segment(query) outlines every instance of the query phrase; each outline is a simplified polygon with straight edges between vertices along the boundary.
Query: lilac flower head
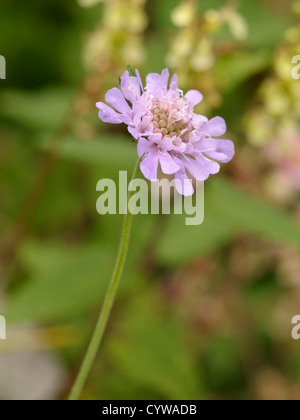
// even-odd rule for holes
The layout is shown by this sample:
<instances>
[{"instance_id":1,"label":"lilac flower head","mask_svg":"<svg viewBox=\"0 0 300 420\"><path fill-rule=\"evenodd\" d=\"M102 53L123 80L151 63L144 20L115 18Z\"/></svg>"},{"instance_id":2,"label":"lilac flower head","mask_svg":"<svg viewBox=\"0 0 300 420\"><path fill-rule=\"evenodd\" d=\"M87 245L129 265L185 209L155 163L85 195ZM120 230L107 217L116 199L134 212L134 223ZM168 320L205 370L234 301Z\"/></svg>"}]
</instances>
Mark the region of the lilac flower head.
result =
<instances>
[{"instance_id":1,"label":"lilac flower head","mask_svg":"<svg viewBox=\"0 0 300 420\"><path fill-rule=\"evenodd\" d=\"M101 102L97 103L99 111L99 117L102 121L114 124L126 123L129 132L137 142L138 156L142 158L140 168L144 176L151 181L157 181L159 165L164 174L175 176L175 185L179 193L187 196L193 194L194 190L187 174L200 181L204 181L212 174L216 174L220 169L218 161L224 163L228 162L234 157L234 145L231 140L217 139L226 133L226 123L220 116L209 120L204 116L194 113L194 107L202 101L203 97L201 93L195 90L190 90L184 95L178 86L177 76L174 75L169 85L169 72L166 68L161 74L149 74L146 78L146 87L144 88L138 70L135 76L131 76L127 70L121 78L120 89L115 88L108 91L105 98L110 107Z\"/></svg>"}]
</instances>

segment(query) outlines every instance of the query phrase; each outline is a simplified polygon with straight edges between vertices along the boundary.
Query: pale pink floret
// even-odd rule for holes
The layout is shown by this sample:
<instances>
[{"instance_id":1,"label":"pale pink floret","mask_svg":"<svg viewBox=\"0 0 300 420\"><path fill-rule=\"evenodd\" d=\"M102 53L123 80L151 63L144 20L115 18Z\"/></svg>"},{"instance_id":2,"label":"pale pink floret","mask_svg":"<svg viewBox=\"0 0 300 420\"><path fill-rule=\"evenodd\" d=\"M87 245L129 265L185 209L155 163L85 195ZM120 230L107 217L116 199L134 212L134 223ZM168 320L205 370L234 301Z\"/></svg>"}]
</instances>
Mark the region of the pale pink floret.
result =
<instances>
[{"instance_id":1,"label":"pale pink floret","mask_svg":"<svg viewBox=\"0 0 300 420\"><path fill-rule=\"evenodd\" d=\"M296 132L288 133L285 138L285 142L281 143L277 140L272 140L266 149L266 154L277 170L284 178L289 185L296 190L300 190L300 132Z\"/></svg>"},{"instance_id":2,"label":"pale pink floret","mask_svg":"<svg viewBox=\"0 0 300 420\"><path fill-rule=\"evenodd\" d=\"M107 93L105 99L113 108L108 106L101 102L97 103L99 110L99 117L102 121L115 124L125 123L130 133L138 143L138 154L142 159L140 166L141 170L145 177L151 181L157 180L159 164L163 173L169 175L175 174L177 191L184 195L192 195L194 191L191 183L185 182L188 178L187 172L194 178L200 181L206 180L211 174L215 174L220 170L220 166L216 161L225 163L230 161L234 155L234 146L231 140L222 140L216 138L224 135L226 131L225 121L219 117L214 118L209 121L206 117L194 113L194 107L202 101L203 97L201 93L195 90L191 90L184 95L178 87L177 75L174 75L169 86L169 72L167 68L160 74L149 74L146 78L146 85L144 89L138 70L135 77L130 75L127 70L121 78L120 89L114 88Z\"/></svg>"}]
</instances>

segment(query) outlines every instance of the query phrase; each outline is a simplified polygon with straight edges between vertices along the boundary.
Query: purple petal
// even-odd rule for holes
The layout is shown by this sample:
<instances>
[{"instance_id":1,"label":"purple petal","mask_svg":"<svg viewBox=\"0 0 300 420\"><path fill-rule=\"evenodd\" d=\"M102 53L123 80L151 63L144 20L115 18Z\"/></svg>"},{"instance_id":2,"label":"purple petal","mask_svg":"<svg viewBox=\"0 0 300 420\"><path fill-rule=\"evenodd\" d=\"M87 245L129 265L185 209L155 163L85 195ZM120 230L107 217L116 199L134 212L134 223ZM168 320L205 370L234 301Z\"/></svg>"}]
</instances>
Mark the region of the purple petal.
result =
<instances>
[{"instance_id":1,"label":"purple petal","mask_svg":"<svg viewBox=\"0 0 300 420\"><path fill-rule=\"evenodd\" d=\"M206 180L208 178L210 173L207 167L204 163L199 160L196 160L189 158L189 160L185 162L185 166L190 174L196 179L200 181Z\"/></svg>"},{"instance_id":2,"label":"purple petal","mask_svg":"<svg viewBox=\"0 0 300 420\"><path fill-rule=\"evenodd\" d=\"M144 89L141 77L138 69L135 70L137 78L139 82L142 94L144 91Z\"/></svg>"},{"instance_id":3,"label":"purple petal","mask_svg":"<svg viewBox=\"0 0 300 420\"><path fill-rule=\"evenodd\" d=\"M175 175L175 186L180 195L189 196L193 195L194 191L194 189L191 182L184 171L178 171Z\"/></svg>"},{"instance_id":4,"label":"purple petal","mask_svg":"<svg viewBox=\"0 0 300 420\"><path fill-rule=\"evenodd\" d=\"M203 96L199 91L195 90L191 90L186 93L185 98L194 106L198 105L203 99Z\"/></svg>"},{"instance_id":5,"label":"purple petal","mask_svg":"<svg viewBox=\"0 0 300 420\"><path fill-rule=\"evenodd\" d=\"M158 161L158 151L154 151L152 148L145 157L140 164L140 167L141 171L145 177L147 179L151 181L157 181Z\"/></svg>"},{"instance_id":6,"label":"purple petal","mask_svg":"<svg viewBox=\"0 0 300 420\"><path fill-rule=\"evenodd\" d=\"M159 92L163 89L167 90L169 77L169 71L168 69L164 69L161 75L157 73L153 73L149 74L146 78L147 91L153 94Z\"/></svg>"},{"instance_id":7,"label":"purple petal","mask_svg":"<svg viewBox=\"0 0 300 420\"><path fill-rule=\"evenodd\" d=\"M164 154L159 153L159 160L161 167L163 173L169 175L173 174L179 171L180 169L180 167L176 164L172 158L168 153Z\"/></svg>"},{"instance_id":8,"label":"purple petal","mask_svg":"<svg viewBox=\"0 0 300 420\"><path fill-rule=\"evenodd\" d=\"M218 140L208 137L201 136L203 137L199 140L193 143L194 146L197 151L202 152L207 154L207 152L214 152L216 149Z\"/></svg>"},{"instance_id":9,"label":"purple petal","mask_svg":"<svg viewBox=\"0 0 300 420\"><path fill-rule=\"evenodd\" d=\"M176 89L178 89L178 79L177 74L174 74L171 80L170 86L172 89L172 87Z\"/></svg>"},{"instance_id":10,"label":"purple petal","mask_svg":"<svg viewBox=\"0 0 300 420\"><path fill-rule=\"evenodd\" d=\"M192 123L195 128L200 129L203 124L208 122L208 118L202 115L197 114L193 114L193 116Z\"/></svg>"},{"instance_id":11,"label":"purple petal","mask_svg":"<svg viewBox=\"0 0 300 420\"><path fill-rule=\"evenodd\" d=\"M191 143L186 144L188 143L183 142L181 138L179 137L174 136L172 139L171 143L172 147L173 150L179 153L183 153L187 151L188 147L190 144ZM191 146L192 151L193 150L193 146Z\"/></svg>"},{"instance_id":12,"label":"purple petal","mask_svg":"<svg viewBox=\"0 0 300 420\"><path fill-rule=\"evenodd\" d=\"M184 153L189 155L193 155L194 151L194 145L191 143L185 143L185 147L186 145Z\"/></svg>"},{"instance_id":13,"label":"purple petal","mask_svg":"<svg viewBox=\"0 0 300 420\"><path fill-rule=\"evenodd\" d=\"M159 143L159 147L166 151L171 151L173 148L173 144L171 140L172 139L166 138L162 138Z\"/></svg>"},{"instance_id":14,"label":"purple petal","mask_svg":"<svg viewBox=\"0 0 300 420\"><path fill-rule=\"evenodd\" d=\"M219 117L215 117L206 123L202 125L201 130L202 130L207 133L213 137L218 137L224 135L227 129L226 124L223 118Z\"/></svg>"},{"instance_id":15,"label":"purple petal","mask_svg":"<svg viewBox=\"0 0 300 420\"><path fill-rule=\"evenodd\" d=\"M136 77L130 77L128 71L126 71L121 78L121 90L125 98L131 102L132 103L136 101L140 98L141 94L141 90L140 83L139 79Z\"/></svg>"},{"instance_id":16,"label":"purple petal","mask_svg":"<svg viewBox=\"0 0 300 420\"><path fill-rule=\"evenodd\" d=\"M151 141L152 145L153 143L158 144L161 142L162 138L162 134L160 133L155 133L151 135L150 134L149 139Z\"/></svg>"},{"instance_id":17,"label":"purple petal","mask_svg":"<svg viewBox=\"0 0 300 420\"><path fill-rule=\"evenodd\" d=\"M120 119L120 114L119 114L111 108L105 104L101 102L98 102L96 105L99 110L99 113L98 113L100 120L102 120L104 122L114 124L120 124L123 122L121 118Z\"/></svg>"},{"instance_id":18,"label":"purple petal","mask_svg":"<svg viewBox=\"0 0 300 420\"><path fill-rule=\"evenodd\" d=\"M144 116L141 121L138 125L138 131L142 134L148 134L153 132L152 118L149 116Z\"/></svg>"},{"instance_id":19,"label":"purple petal","mask_svg":"<svg viewBox=\"0 0 300 420\"><path fill-rule=\"evenodd\" d=\"M127 128L129 133L134 137L134 139L138 140L140 138L140 134L136 128L137 127L128 126Z\"/></svg>"},{"instance_id":20,"label":"purple petal","mask_svg":"<svg viewBox=\"0 0 300 420\"><path fill-rule=\"evenodd\" d=\"M112 88L114 89L109 90L106 95L105 98L106 102L108 103L118 111L126 116L130 115L131 113L131 109L125 99L121 91L117 88Z\"/></svg>"},{"instance_id":21,"label":"purple petal","mask_svg":"<svg viewBox=\"0 0 300 420\"><path fill-rule=\"evenodd\" d=\"M138 126L137 125L143 116L146 114L147 110L146 106L143 104L139 102L134 102L132 110L133 120L134 125Z\"/></svg>"},{"instance_id":22,"label":"purple petal","mask_svg":"<svg viewBox=\"0 0 300 420\"><path fill-rule=\"evenodd\" d=\"M138 155L140 158L144 156L147 152L148 154L151 144L149 141L144 138L140 138L138 142L137 149Z\"/></svg>"},{"instance_id":23,"label":"purple petal","mask_svg":"<svg viewBox=\"0 0 300 420\"><path fill-rule=\"evenodd\" d=\"M218 173L220 170L220 165L216 162L205 157L202 153L196 152L195 153L196 160L200 168L200 165L203 169L203 170L207 171L209 175Z\"/></svg>"},{"instance_id":24,"label":"purple petal","mask_svg":"<svg viewBox=\"0 0 300 420\"><path fill-rule=\"evenodd\" d=\"M232 141L228 140L215 140L216 147L213 151L205 152L206 155L213 159L221 162L224 163L231 161L235 153L234 143Z\"/></svg>"},{"instance_id":25,"label":"purple petal","mask_svg":"<svg viewBox=\"0 0 300 420\"><path fill-rule=\"evenodd\" d=\"M178 88L178 79L176 73L172 78L171 80L170 87L166 94L166 98L171 101L175 101L176 99L180 97L180 92Z\"/></svg>"}]
</instances>

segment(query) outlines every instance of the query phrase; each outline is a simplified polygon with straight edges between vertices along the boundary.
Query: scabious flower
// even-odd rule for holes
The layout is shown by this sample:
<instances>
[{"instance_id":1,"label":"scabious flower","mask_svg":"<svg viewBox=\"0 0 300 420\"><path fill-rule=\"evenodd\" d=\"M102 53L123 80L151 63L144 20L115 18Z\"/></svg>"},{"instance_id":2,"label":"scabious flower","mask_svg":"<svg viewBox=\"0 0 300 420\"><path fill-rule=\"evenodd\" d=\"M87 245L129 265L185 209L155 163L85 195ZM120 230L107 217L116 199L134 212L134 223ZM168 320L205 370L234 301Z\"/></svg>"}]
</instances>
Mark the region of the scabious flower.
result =
<instances>
[{"instance_id":1,"label":"scabious flower","mask_svg":"<svg viewBox=\"0 0 300 420\"><path fill-rule=\"evenodd\" d=\"M105 99L111 107L101 102L97 103L99 111L99 118L104 122L115 124L126 123L129 132L137 142L138 155L141 159L140 168L145 178L155 182L158 178L158 170L159 164L163 174L175 176L175 186L179 193L186 196L192 195L194 191L192 184L188 177L188 173L197 180L204 181L212 174L219 172L220 166L217 161L225 163L230 161L234 155L234 146L231 140L217 139L225 134L226 130L225 121L219 117L208 120L205 116L194 113L194 107L202 101L203 97L201 93L195 90L190 90L184 96L178 85L177 75L174 75L169 85L169 72L166 68L161 74L151 73L146 78L146 87L144 88L138 71L136 69L136 76L131 76L127 70L120 79L120 89L114 88L107 92Z\"/></svg>"}]
</instances>

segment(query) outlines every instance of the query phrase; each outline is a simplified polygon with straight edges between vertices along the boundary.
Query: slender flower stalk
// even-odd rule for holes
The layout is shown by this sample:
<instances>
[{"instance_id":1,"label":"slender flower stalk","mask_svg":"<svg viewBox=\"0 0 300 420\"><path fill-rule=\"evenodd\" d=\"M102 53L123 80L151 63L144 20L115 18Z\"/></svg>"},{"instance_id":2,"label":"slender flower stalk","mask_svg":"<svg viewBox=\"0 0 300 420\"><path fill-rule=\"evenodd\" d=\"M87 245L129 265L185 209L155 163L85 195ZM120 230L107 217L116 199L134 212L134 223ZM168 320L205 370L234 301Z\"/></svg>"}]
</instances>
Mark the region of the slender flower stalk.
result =
<instances>
[{"instance_id":1,"label":"slender flower stalk","mask_svg":"<svg viewBox=\"0 0 300 420\"><path fill-rule=\"evenodd\" d=\"M86 381L100 346L109 318L115 299L118 287L122 274L126 259L130 236L132 221L132 214L128 210L124 220L120 243L119 251L115 266L113 275L108 289L106 295L100 315L87 351L81 367L76 380L72 388L69 398L69 400L78 400ZM140 160L139 158L133 173L132 180L136 178L139 170ZM133 192L129 192L128 197L128 202L133 194Z\"/></svg>"}]
</instances>

